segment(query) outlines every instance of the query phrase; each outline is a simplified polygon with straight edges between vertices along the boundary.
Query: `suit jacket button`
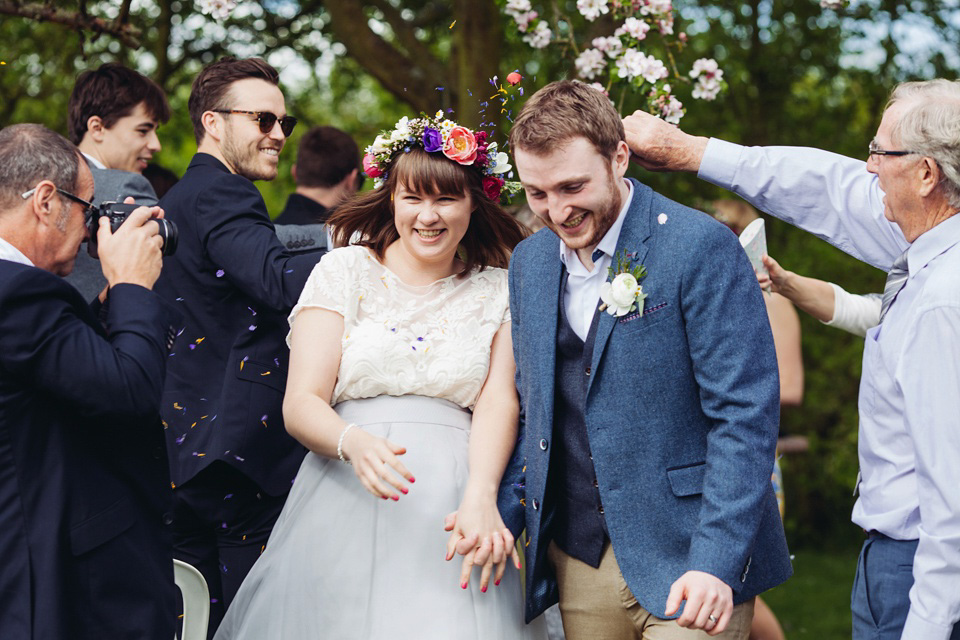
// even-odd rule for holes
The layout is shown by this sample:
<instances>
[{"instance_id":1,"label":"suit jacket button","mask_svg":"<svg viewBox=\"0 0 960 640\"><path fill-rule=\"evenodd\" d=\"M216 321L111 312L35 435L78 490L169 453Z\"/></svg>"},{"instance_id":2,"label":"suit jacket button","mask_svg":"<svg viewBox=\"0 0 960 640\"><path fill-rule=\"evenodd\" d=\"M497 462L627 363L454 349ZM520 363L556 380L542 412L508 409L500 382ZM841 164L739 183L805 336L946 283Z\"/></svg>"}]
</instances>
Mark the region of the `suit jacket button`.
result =
<instances>
[{"instance_id":1,"label":"suit jacket button","mask_svg":"<svg viewBox=\"0 0 960 640\"><path fill-rule=\"evenodd\" d=\"M546 439L541 439L539 443L541 450L546 451L548 448L548 443Z\"/></svg>"},{"instance_id":2,"label":"suit jacket button","mask_svg":"<svg viewBox=\"0 0 960 640\"><path fill-rule=\"evenodd\" d=\"M538 510L540 505L539 501L535 498L534 500L533 498L532 505L534 510Z\"/></svg>"},{"instance_id":3,"label":"suit jacket button","mask_svg":"<svg viewBox=\"0 0 960 640\"><path fill-rule=\"evenodd\" d=\"M586 376L590 376L592 371L591 367L587 367L585 370L585 374Z\"/></svg>"},{"instance_id":4,"label":"suit jacket button","mask_svg":"<svg viewBox=\"0 0 960 640\"><path fill-rule=\"evenodd\" d=\"M598 488L598 483L597 479L594 479L593 482L593 486L596 488Z\"/></svg>"},{"instance_id":5,"label":"suit jacket button","mask_svg":"<svg viewBox=\"0 0 960 640\"><path fill-rule=\"evenodd\" d=\"M603 515L604 513L604 509L602 505L602 503L598 508L598 510L599 514Z\"/></svg>"}]
</instances>

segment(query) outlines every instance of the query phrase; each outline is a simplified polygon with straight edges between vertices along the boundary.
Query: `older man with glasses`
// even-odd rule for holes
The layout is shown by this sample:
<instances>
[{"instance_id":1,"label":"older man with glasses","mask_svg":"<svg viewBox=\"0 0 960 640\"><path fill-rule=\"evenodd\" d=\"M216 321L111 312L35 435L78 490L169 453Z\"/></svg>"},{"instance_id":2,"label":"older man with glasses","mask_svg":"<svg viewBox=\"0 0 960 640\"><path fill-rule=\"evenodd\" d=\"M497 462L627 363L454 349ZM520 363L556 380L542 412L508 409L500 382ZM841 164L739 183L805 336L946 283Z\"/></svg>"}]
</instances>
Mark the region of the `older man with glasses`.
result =
<instances>
[{"instance_id":1,"label":"older man with glasses","mask_svg":"<svg viewBox=\"0 0 960 640\"><path fill-rule=\"evenodd\" d=\"M171 499L163 433L157 410L177 313L151 290L161 270L160 238L149 217L163 215L156 207L138 207L114 234L105 220L99 221L98 237L102 266L109 285L108 305L90 305L62 278L70 273L93 211L94 179L77 149L64 138L38 124L16 124L0 130L0 558L0 635L6 640L53 638L137 638L167 640L175 633L177 592L174 584L171 542L161 522Z\"/></svg>"},{"instance_id":2,"label":"older man with glasses","mask_svg":"<svg viewBox=\"0 0 960 640\"><path fill-rule=\"evenodd\" d=\"M210 633L211 637L237 589L265 545L306 451L285 431L281 407L290 353L284 340L288 330L286 318L323 251L292 256L278 239L255 181L276 178L279 156L297 121L287 113L276 70L261 59L224 58L205 67L196 78L188 104L198 149L182 179L162 198L161 204L180 229L177 254L168 258L156 291L183 310L186 319L170 357L160 414L165 419L175 500L172 523L176 557L197 566L207 580L212 598Z\"/></svg>"},{"instance_id":3,"label":"older man with glasses","mask_svg":"<svg viewBox=\"0 0 960 640\"><path fill-rule=\"evenodd\" d=\"M865 162L814 149L779 147L743 147L723 141L692 136L640 112L625 119L628 141L640 164L650 169L695 171L703 179L733 191L762 210L822 237L854 257L888 272L879 325L867 331L859 404L859 493L852 520L868 534L860 555L852 597L854 640L960 640L960 364L960 216L955 215L960 209L960 83L943 80L899 84L891 96Z\"/></svg>"}]
</instances>

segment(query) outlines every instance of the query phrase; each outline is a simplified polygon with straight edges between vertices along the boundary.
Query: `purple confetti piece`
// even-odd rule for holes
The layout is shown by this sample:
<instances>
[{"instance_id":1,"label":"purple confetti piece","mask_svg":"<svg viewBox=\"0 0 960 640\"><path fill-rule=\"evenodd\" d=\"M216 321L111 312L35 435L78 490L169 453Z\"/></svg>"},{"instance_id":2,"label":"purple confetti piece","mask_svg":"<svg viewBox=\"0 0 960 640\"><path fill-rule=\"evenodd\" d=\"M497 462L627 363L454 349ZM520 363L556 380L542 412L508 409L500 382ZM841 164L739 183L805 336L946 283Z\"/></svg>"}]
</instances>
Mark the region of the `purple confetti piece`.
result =
<instances>
[{"instance_id":1,"label":"purple confetti piece","mask_svg":"<svg viewBox=\"0 0 960 640\"><path fill-rule=\"evenodd\" d=\"M262 414L261 420L262 422L267 420L268 416L269 415L265 414L263 416Z\"/></svg>"},{"instance_id":2,"label":"purple confetti piece","mask_svg":"<svg viewBox=\"0 0 960 640\"><path fill-rule=\"evenodd\" d=\"M175 300L179 302L183 302L184 300L185 299L181 297L177 297Z\"/></svg>"},{"instance_id":3,"label":"purple confetti piece","mask_svg":"<svg viewBox=\"0 0 960 640\"><path fill-rule=\"evenodd\" d=\"M222 522L221 525L221 529L227 529L227 524L226 522ZM223 571L226 572L226 570Z\"/></svg>"},{"instance_id":4,"label":"purple confetti piece","mask_svg":"<svg viewBox=\"0 0 960 640\"><path fill-rule=\"evenodd\" d=\"M225 272L224 271L223 269L218 269L215 275L216 275L217 278L219 278L223 277Z\"/></svg>"},{"instance_id":5,"label":"purple confetti piece","mask_svg":"<svg viewBox=\"0 0 960 640\"><path fill-rule=\"evenodd\" d=\"M187 434L184 434L180 436L175 439L177 445L181 445L185 439L186 435Z\"/></svg>"},{"instance_id":6,"label":"purple confetti piece","mask_svg":"<svg viewBox=\"0 0 960 640\"><path fill-rule=\"evenodd\" d=\"M294 271L293 269L288 269L284 271L288 274L295 272Z\"/></svg>"},{"instance_id":7,"label":"purple confetti piece","mask_svg":"<svg viewBox=\"0 0 960 640\"><path fill-rule=\"evenodd\" d=\"M194 350L195 349L197 345L192 343L188 345L188 346L190 350Z\"/></svg>"},{"instance_id":8,"label":"purple confetti piece","mask_svg":"<svg viewBox=\"0 0 960 640\"><path fill-rule=\"evenodd\" d=\"M245 462L245 458L242 457L237 455L232 456L238 461L241 462Z\"/></svg>"},{"instance_id":9,"label":"purple confetti piece","mask_svg":"<svg viewBox=\"0 0 960 640\"><path fill-rule=\"evenodd\" d=\"M247 306L248 310L250 311L252 315L256 316L257 315L257 311L252 308L253 307Z\"/></svg>"},{"instance_id":10,"label":"purple confetti piece","mask_svg":"<svg viewBox=\"0 0 960 640\"><path fill-rule=\"evenodd\" d=\"M254 331L257 329L257 325L250 325L248 328L249 331Z\"/></svg>"},{"instance_id":11,"label":"purple confetti piece","mask_svg":"<svg viewBox=\"0 0 960 640\"><path fill-rule=\"evenodd\" d=\"M275 366L279 367L280 365L279 360L278 358L274 358L274 360Z\"/></svg>"},{"instance_id":12,"label":"purple confetti piece","mask_svg":"<svg viewBox=\"0 0 960 640\"><path fill-rule=\"evenodd\" d=\"M227 500L232 498L234 494L230 493L231 494L227 494L224 496L224 500Z\"/></svg>"}]
</instances>

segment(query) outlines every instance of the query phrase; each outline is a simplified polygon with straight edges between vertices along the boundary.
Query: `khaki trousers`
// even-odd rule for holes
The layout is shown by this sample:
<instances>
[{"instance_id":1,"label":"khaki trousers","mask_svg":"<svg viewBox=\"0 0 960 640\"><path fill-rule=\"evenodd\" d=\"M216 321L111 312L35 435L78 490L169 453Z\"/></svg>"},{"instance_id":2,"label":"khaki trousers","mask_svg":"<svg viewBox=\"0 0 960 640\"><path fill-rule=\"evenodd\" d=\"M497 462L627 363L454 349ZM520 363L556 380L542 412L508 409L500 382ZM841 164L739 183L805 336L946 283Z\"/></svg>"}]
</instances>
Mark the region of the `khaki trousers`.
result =
<instances>
[{"instance_id":1,"label":"khaki trousers","mask_svg":"<svg viewBox=\"0 0 960 640\"><path fill-rule=\"evenodd\" d=\"M600 566L596 569L568 555L552 542L548 546L548 558L556 572L559 588L559 605L566 640L744 640L748 638L753 616L754 600L750 600L734 607L732 616L726 629L722 634L711 636L704 631L680 627L675 620L666 620L655 617L638 604L621 575L611 545L607 543L601 558Z\"/></svg>"}]
</instances>

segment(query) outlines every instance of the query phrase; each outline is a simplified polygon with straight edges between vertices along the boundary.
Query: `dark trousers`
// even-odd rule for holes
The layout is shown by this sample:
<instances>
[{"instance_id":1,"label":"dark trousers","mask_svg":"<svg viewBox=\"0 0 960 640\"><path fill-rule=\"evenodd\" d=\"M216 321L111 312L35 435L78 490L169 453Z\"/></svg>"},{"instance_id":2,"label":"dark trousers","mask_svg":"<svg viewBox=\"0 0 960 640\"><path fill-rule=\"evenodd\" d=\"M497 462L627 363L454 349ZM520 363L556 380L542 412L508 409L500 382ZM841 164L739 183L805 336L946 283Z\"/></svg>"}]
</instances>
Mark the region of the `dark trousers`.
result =
<instances>
[{"instance_id":1,"label":"dark trousers","mask_svg":"<svg viewBox=\"0 0 960 640\"><path fill-rule=\"evenodd\" d=\"M212 638L241 583L262 552L285 501L286 495L275 497L262 492L258 486L244 474L224 462L216 461L185 484L175 489L172 530L174 537L174 557L195 566L205 577L210 591L211 605L208 638Z\"/></svg>"},{"instance_id":2,"label":"dark trousers","mask_svg":"<svg viewBox=\"0 0 960 640\"><path fill-rule=\"evenodd\" d=\"M859 558L851 598L851 606L853 621L853 640L899 640L910 608L909 592L913 584L913 561L918 544L917 540L898 541L877 533L872 533L864 543ZM960 640L960 624L954 626L951 640Z\"/></svg>"}]
</instances>

